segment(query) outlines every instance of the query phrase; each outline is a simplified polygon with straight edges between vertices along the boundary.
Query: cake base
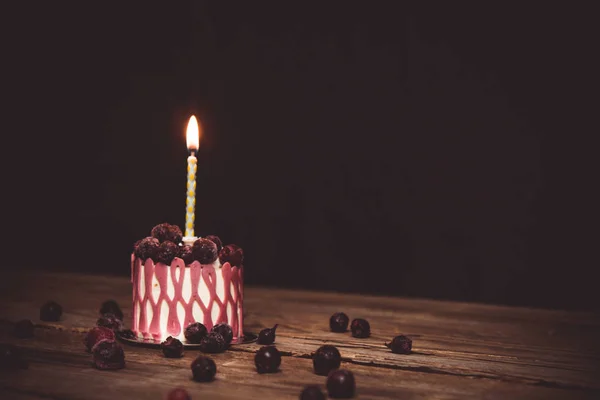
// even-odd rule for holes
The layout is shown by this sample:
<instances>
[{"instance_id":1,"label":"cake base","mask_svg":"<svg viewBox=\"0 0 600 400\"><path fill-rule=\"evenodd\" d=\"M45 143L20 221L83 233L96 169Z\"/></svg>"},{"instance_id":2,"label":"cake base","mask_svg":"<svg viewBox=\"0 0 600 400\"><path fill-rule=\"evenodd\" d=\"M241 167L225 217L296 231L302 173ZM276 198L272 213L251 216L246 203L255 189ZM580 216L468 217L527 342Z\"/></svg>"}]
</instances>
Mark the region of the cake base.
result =
<instances>
[{"instance_id":1,"label":"cake base","mask_svg":"<svg viewBox=\"0 0 600 400\"><path fill-rule=\"evenodd\" d=\"M121 341L129 344L142 346L149 347L160 347L162 341L157 341L153 339L149 339L133 338L124 337L121 332L115 332L116 337ZM256 334L249 332L244 332L244 336L241 338L234 338L231 343L231 346L247 344L252 343L256 341L258 336ZM199 350L200 344L194 343L190 343L185 340L182 340L182 344L183 344L185 348L191 348L189 349L198 348Z\"/></svg>"}]
</instances>

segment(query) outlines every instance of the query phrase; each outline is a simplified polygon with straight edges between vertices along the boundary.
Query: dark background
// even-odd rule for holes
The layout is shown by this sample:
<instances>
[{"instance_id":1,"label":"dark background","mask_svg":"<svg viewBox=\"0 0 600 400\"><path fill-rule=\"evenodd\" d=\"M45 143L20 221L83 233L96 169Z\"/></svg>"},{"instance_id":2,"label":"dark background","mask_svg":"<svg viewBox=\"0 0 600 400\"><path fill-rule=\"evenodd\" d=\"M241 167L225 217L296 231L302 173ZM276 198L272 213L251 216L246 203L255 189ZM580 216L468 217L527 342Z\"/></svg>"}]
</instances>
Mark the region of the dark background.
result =
<instances>
[{"instance_id":1,"label":"dark background","mask_svg":"<svg viewBox=\"0 0 600 400\"><path fill-rule=\"evenodd\" d=\"M548 307L587 309L598 306L597 174L595 138L597 28L590 8L583 2L556 7L543 4L460 2L358 2L214 2L192 1L158 5L113 3L28 4L3 8L2 76L3 82L3 263L6 267L60 269L128 275L131 246L160 221L184 225L186 169L185 125L191 113L198 115L204 129L199 157L196 234L214 234L246 250L246 283Z\"/></svg>"}]
</instances>

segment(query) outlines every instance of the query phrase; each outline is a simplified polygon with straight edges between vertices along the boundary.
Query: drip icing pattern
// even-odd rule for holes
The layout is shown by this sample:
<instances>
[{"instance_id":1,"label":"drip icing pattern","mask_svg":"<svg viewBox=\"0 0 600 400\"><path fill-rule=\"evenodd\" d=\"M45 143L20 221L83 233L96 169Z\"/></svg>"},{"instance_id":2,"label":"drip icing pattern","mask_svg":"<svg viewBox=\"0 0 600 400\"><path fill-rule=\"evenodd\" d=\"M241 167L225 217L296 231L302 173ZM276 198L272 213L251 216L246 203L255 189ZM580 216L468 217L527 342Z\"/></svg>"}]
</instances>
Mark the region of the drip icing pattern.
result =
<instances>
[{"instance_id":1,"label":"drip icing pattern","mask_svg":"<svg viewBox=\"0 0 600 400\"><path fill-rule=\"evenodd\" d=\"M201 322L210 330L214 324L225 322L232 327L235 339L243 336L243 267L232 267L227 261L223 266L201 265L197 260L187 267L181 258L175 258L171 264L155 263L149 258L144 262L132 254L131 269L131 280L133 284L133 320L132 329L140 337L160 341L169 336L184 339L183 332L186 326L194 322ZM213 321L213 314L217 315Z\"/></svg>"}]
</instances>

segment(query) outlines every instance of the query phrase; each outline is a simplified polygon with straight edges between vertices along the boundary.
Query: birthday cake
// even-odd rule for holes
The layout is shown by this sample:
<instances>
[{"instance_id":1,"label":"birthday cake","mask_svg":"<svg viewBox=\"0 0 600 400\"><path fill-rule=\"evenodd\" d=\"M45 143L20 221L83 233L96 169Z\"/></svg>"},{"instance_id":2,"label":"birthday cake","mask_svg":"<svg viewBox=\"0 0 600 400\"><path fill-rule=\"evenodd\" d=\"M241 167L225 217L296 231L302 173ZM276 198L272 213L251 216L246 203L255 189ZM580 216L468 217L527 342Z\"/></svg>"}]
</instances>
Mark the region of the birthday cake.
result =
<instances>
[{"instance_id":1,"label":"birthday cake","mask_svg":"<svg viewBox=\"0 0 600 400\"><path fill-rule=\"evenodd\" d=\"M233 332L233 342L239 341L243 336L243 252L241 248L233 244L223 246L219 237L212 235L191 239L183 243L182 231L177 226L164 223L155 226L151 231L151 235L135 243L131 259L131 281L133 285L133 295L132 330L139 339L162 341L171 336L185 342L185 328L199 321L209 332L215 324L228 324Z\"/></svg>"}]
</instances>

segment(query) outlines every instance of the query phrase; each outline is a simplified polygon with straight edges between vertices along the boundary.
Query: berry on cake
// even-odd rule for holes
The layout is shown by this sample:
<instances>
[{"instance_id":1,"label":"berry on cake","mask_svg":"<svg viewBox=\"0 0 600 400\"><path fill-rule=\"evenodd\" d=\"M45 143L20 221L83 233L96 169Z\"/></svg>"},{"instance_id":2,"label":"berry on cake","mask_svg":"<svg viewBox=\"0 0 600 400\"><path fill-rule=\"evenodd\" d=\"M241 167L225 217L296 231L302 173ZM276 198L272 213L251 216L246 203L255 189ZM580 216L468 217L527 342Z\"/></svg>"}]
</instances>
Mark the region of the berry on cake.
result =
<instances>
[{"instance_id":1,"label":"berry on cake","mask_svg":"<svg viewBox=\"0 0 600 400\"><path fill-rule=\"evenodd\" d=\"M162 342L170 336L186 343L185 330L189 325L199 323L205 326L209 332L217 324L226 324L231 327L234 342L243 337L243 249L233 244L223 246L219 237L213 235L197 238L192 242L182 243L183 235L179 226L163 223L152 228L149 236L135 243L131 261L131 279L133 286L133 317L132 330L138 338Z\"/></svg>"}]
</instances>

